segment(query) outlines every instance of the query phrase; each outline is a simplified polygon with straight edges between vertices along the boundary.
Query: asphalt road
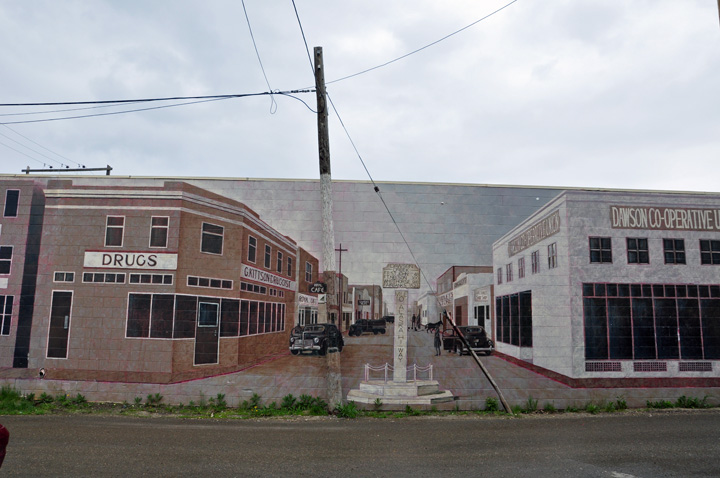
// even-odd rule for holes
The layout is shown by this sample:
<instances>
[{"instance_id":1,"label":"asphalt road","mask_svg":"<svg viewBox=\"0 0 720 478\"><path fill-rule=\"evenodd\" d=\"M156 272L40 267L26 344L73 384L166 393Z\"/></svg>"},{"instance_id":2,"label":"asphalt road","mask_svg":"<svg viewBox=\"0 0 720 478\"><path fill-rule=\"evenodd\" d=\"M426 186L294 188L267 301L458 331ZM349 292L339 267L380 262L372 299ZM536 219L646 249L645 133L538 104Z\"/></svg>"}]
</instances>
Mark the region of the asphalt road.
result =
<instances>
[{"instance_id":1,"label":"asphalt road","mask_svg":"<svg viewBox=\"0 0 720 478\"><path fill-rule=\"evenodd\" d=\"M246 476L250 477L299 476L393 476L433 477L446 476L534 477L607 477L611 478L652 477L720 477L720 409L705 411L636 412L594 415L575 414L514 418L492 417L431 417L392 419L356 419L316 418L221 421L166 418L133 418L97 415L81 416L2 416L0 420L11 433L7 456L0 472L3 476L89 476Z\"/></svg>"}]
</instances>

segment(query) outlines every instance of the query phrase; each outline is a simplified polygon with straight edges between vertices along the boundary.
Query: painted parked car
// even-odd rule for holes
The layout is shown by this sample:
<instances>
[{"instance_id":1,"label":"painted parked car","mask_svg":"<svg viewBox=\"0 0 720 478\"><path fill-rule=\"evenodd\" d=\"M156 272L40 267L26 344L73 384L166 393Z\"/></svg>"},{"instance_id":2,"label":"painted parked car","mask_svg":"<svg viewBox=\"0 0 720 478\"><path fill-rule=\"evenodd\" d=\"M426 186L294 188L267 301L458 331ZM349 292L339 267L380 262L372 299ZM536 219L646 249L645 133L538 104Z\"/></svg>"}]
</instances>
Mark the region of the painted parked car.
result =
<instances>
[{"instance_id":1,"label":"painted parked car","mask_svg":"<svg viewBox=\"0 0 720 478\"><path fill-rule=\"evenodd\" d=\"M365 332L374 334L374 335L386 333L386 324L385 320L381 319L370 320L366 319L358 319L355 323L351 325L348 331L348 335L353 336L360 336Z\"/></svg>"},{"instance_id":2,"label":"painted parked car","mask_svg":"<svg viewBox=\"0 0 720 478\"><path fill-rule=\"evenodd\" d=\"M316 352L323 357L328 352L341 352L344 346L344 341L342 336L337 327L333 324L312 324L303 326L296 326L291 332L289 348L293 355L297 355L303 352Z\"/></svg>"},{"instance_id":3,"label":"painted parked car","mask_svg":"<svg viewBox=\"0 0 720 478\"><path fill-rule=\"evenodd\" d=\"M489 356L494 349L494 344L492 340L488 338L487 334L483 327L477 326L462 326L458 328L467 342L475 353L483 353ZM461 339L456 333L454 329L450 328L445 330L442 337L443 349L449 351L453 351L460 355L465 353L469 353L469 351Z\"/></svg>"}]
</instances>

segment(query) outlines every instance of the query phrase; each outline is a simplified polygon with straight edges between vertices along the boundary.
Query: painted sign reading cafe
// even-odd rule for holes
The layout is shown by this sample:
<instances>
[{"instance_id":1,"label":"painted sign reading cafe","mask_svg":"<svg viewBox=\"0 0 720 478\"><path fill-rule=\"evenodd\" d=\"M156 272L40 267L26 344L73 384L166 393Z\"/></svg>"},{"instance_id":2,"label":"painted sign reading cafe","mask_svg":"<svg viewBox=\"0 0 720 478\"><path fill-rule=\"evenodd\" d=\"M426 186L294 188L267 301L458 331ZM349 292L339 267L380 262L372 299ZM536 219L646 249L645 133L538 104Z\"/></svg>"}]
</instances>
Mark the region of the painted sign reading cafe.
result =
<instances>
[{"instance_id":1,"label":"painted sign reading cafe","mask_svg":"<svg viewBox=\"0 0 720 478\"><path fill-rule=\"evenodd\" d=\"M86 251L84 257L84 267L89 268L113 268L151 270L176 270L178 254L174 253L138 252L120 252L98 251Z\"/></svg>"}]
</instances>

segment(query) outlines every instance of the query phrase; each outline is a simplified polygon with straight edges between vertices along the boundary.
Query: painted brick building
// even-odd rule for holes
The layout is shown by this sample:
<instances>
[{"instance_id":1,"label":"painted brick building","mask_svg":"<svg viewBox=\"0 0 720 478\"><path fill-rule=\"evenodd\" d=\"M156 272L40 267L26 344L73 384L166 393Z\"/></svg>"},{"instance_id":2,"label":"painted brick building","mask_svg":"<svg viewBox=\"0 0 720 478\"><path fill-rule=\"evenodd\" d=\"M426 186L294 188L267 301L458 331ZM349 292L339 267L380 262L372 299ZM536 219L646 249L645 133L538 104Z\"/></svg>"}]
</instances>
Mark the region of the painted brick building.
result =
<instances>
[{"instance_id":1,"label":"painted brick building","mask_svg":"<svg viewBox=\"0 0 720 478\"><path fill-rule=\"evenodd\" d=\"M20 326L9 331L16 345L2 344L1 367L44 369L47 378L165 383L239 370L286 349L288 333L296 314L296 296L299 267L317 269L318 261L306 252L301 254L295 241L278 233L246 205L182 182L169 181L160 186L130 186L98 187L73 185L72 181L49 181L44 189L44 202L35 200L42 215L21 214L16 226L3 217L3 236L16 244L36 241L42 228L33 314L23 316L22 303L16 321ZM26 181L20 192L19 213L29 209L33 198L43 196L43 190ZM16 295L18 280L14 272L8 276L7 296ZM35 256L19 249L14 256L29 261ZM6 191L12 191L13 183L2 183ZM33 230L32 217L41 218ZM23 267L20 259L12 267Z\"/></svg>"}]
</instances>

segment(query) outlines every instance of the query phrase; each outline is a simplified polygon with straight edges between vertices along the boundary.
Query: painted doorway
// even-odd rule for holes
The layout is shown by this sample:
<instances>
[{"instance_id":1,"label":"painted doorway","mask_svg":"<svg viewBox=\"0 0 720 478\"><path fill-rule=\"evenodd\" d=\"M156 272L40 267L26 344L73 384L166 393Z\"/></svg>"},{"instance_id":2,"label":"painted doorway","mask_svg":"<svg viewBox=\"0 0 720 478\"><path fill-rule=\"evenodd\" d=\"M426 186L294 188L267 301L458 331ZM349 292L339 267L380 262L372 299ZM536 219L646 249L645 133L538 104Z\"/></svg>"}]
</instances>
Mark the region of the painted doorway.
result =
<instances>
[{"instance_id":1,"label":"painted doorway","mask_svg":"<svg viewBox=\"0 0 720 478\"><path fill-rule=\"evenodd\" d=\"M47 358L67 358L70 322L70 318L72 303L72 292L68 291L53 291L51 309L48 339Z\"/></svg>"},{"instance_id":2,"label":"painted doorway","mask_svg":"<svg viewBox=\"0 0 720 478\"><path fill-rule=\"evenodd\" d=\"M216 302L205 302L201 299L198 305L198 312L195 341L195 356L194 361L195 365L206 364L218 364L219 332L219 314L220 304Z\"/></svg>"}]
</instances>

